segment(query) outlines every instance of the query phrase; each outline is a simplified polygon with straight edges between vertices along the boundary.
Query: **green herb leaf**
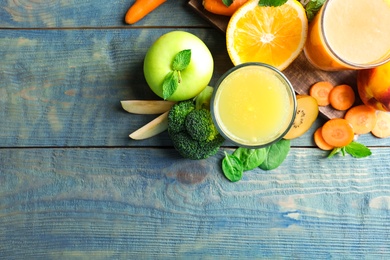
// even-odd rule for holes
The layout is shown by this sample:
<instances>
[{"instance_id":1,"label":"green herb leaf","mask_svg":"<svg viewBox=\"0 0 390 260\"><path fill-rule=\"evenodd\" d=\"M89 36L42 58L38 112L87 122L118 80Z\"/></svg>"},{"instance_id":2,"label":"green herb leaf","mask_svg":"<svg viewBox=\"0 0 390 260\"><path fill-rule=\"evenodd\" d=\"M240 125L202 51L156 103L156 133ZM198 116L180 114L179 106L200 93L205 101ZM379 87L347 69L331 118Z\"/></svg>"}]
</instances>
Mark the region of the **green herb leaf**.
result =
<instances>
[{"instance_id":1,"label":"green herb leaf","mask_svg":"<svg viewBox=\"0 0 390 260\"><path fill-rule=\"evenodd\" d=\"M360 143L354 141L345 147L346 152L355 158L361 158L369 156L372 154L371 150L364 145Z\"/></svg>"},{"instance_id":2,"label":"green herb leaf","mask_svg":"<svg viewBox=\"0 0 390 260\"><path fill-rule=\"evenodd\" d=\"M225 156L222 162L222 169L224 174L226 178L232 182L235 182L241 180L243 173L243 165L241 161L235 156L233 155L229 155L229 154L225 152Z\"/></svg>"},{"instance_id":3,"label":"green herb leaf","mask_svg":"<svg viewBox=\"0 0 390 260\"><path fill-rule=\"evenodd\" d=\"M275 169L281 165L286 158L290 150L290 140L282 139L281 140L267 147L266 146L267 151L267 155L265 160L264 161L259 167L264 170L270 170Z\"/></svg>"},{"instance_id":4,"label":"green herb leaf","mask_svg":"<svg viewBox=\"0 0 390 260\"><path fill-rule=\"evenodd\" d=\"M162 89L163 91L163 96L164 100L168 98L175 92L178 87L179 83L179 79L178 72L176 71L170 71L166 76L164 80Z\"/></svg>"},{"instance_id":5,"label":"green herb leaf","mask_svg":"<svg viewBox=\"0 0 390 260\"><path fill-rule=\"evenodd\" d=\"M164 80L162 88L163 92L163 98L166 99L173 95L177 88L178 88L179 84L181 81L181 76L180 71L186 69L189 64L191 60L191 51L190 49L186 49L176 54L172 62L172 71L169 72L166 76Z\"/></svg>"},{"instance_id":6,"label":"green herb leaf","mask_svg":"<svg viewBox=\"0 0 390 260\"><path fill-rule=\"evenodd\" d=\"M352 157L357 158L361 158L370 156L372 153L370 149L364 145L360 143L354 141L344 147L338 148L334 148L328 156L328 158L330 158L337 154L341 152L344 157L347 153L351 155Z\"/></svg>"},{"instance_id":7,"label":"green herb leaf","mask_svg":"<svg viewBox=\"0 0 390 260\"><path fill-rule=\"evenodd\" d=\"M172 63L172 69L175 71L180 71L185 69L189 64L191 60L191 50L189 49L185 50L183 50L176 54Z\"/></svg>"},{"instance_id":8,"label":"green herb leaf","mask_svg":"<svg viewBox=\"0 0 390 260\"><path fill-rule=\"evenodd\" d=\"M223 4L228 7L232 4L234 0L222 0Z\"/></svg>"},{"instance_id":9,"label":"green herb leaf","mask_svg":"<svg viewBox=\"0 0 390 260\"><path fill-rule=\"evenodd\" d=\"M306 4L305 8L306 14L309 22L313 19L322 6L326 0L311 0Z\"/></svg>"},{"instance_id":10,"label":"green herb leaf","mask_svg":"<svg viewBox=\"0 0 390 260\"><path fill-rule=\"evenodd\" d=\"M280 6L287 2L287 0L259 0L259 1L258 5L260 6L271 7L271 6L275 7Z\"/></svg>"},{"instance_id":11,"label":"green herb leaf","mask_svg":"<svg viewBox=\"0 0 390 260\"><path fill-rule=\"evenodd\" d=\"M341 151L341 148L334 148L329 154L327 157L330 158L337 154Z\"/></svg>"},{"instance_id":12,"label":"green herb leaf","mask_svg":"<svg viewBox=\"0 0 390 260\"><path fill-rule=\"evenodd\" d=\"M252 149L240 147L238 148L237 148L233 154L235 156L242 162L244 171L252 170L253 169L257 167L266 159L267 153L265 148L257 149Z\"/></svg>"}]
</instances>

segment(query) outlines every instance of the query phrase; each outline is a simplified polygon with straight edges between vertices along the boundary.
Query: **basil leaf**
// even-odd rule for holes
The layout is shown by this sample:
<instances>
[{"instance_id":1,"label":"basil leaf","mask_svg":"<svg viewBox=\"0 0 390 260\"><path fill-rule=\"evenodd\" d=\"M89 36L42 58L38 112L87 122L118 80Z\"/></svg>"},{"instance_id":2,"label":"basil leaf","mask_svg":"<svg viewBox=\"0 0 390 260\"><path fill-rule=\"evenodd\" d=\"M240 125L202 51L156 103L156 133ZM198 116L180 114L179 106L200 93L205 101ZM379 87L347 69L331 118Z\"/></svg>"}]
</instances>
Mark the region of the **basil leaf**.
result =
<instances>
[{"instance_id":1,"label":"basil leaf","mask_svg":"<svg viewBox=\"0 0 390 260\"><path fill-rule=\"evenodd\" d=\"M271 6L275 7L280 6L287 2L287 0L259 0L259 1L258 5L260 6L271 7Z\"/></svg>"},{"instance_id":2,"label":"basil leaf","mask_svg":"<svg viewBox=\"0 0 390 260\"><path fill-rule=\"evenodd\" d=\"M372 154L371 150L364 145L360 143L354 141L345 147L345 151L353 157L356 158L361 158L369 156Z\"/></svg>"},{"instance_id":3,"label":"basil leaf","mask_svg":"<svg viewBox=\"0 0 390 260\"><path fill-rule=\"evenodd\" d=\"M180 71L185 69L189 64L191 60L191 50L189 49L185 50L183 50L176 54L172 63L172 69L175 71Z\"/></svg>"},{"instance_id":4,"label":"basil leaf","mask_svg":"<svg viewBox=\"0 0 390 260\"><path fill-rule=\"evenodd\" d=\"M178 72L176 71L172 71L168 73L164 80L162 88L163 92L163 98L164 100L168 98L175 92L178 87L179 83L179 79Z\"/></svg>"},{"instance_id":5,"label":"basil leaf","mask_svg":"<svg viewBox=\"0 0 390 260\"><path fill-rule=\"evenodd\" d=\"M266 170L270 170L275 169L281 165L286 158L290 150L290 140L284 139L282 139L277 142L267 147L267 156L263 163L259 166L261 169Z\"/></svg>"},{"instance_id":6,"label":"basil leaf","mask_svg":"<svg viewBox=\"0 0 390 260\"><path fill-rule=\"evenodd\" d=\"M238 148L237 148L233 154L235 156L242 162L244 170L245 171L251 170L259 166L265 159L267 155L266 150L265 148L259 149L252 149L240 147Z\"/></svg>"},{"instance_id":7,"label":"basil leaf","mask_svg":"<svg viewBox=\"0 0 390 260\"><path fill-rule=\"evenodd\" d=\"M230 155L225 152L225 156L222 162L222 169L224 174L226 178L232 182L234 182L238 181L242 178L243 172L243 165L241 161L235 156L234 155Z\"/></svg>"},{"instance_id":8,"label":"basil leaf","mask_svg":"<svg viewBox=\"0 0 390 260\"><path fill-rule=\"evenodd\" d=\"M234 0L222 0L223 4L228 7L232 4Z\"/></svg>"},{"instance_id":9,"label":"basil leaf","mask_svg":"<svg viewBox=\"0 0 390 260\"><path fill-rule=\"evenodd\" d=\"M306 4L305 8L306 14L309 22L313 19L322 6L326 0L311 0Z\"/></svg>"}]
</instances>

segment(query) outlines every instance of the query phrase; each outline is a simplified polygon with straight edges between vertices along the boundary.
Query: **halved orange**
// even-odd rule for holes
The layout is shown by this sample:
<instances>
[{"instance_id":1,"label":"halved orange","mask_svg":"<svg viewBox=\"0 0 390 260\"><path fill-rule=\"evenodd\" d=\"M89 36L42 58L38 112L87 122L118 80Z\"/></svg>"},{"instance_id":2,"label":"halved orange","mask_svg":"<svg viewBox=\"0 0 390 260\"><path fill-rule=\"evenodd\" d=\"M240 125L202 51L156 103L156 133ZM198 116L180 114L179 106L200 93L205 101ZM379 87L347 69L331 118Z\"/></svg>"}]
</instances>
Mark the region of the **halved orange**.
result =
<instances>
[{"instance_id":1,"label":"halved orange","mask_svg":"<svg viewBox=\"0 0 390 260\"><path fill-rule=\"evenodd\" d=\"M275 67L280 70L284 69L295 60L301 52L304 46L307 36L308 26L308 22L304 8L297 0L288 0L285 4L275 7L266 7L258 5L259 0L250 0L239 8L232 16L228 24L226 36L227 51L234 65L236 65L247 62L259 62L266 63Z\"/></svg>"}]
</instances>

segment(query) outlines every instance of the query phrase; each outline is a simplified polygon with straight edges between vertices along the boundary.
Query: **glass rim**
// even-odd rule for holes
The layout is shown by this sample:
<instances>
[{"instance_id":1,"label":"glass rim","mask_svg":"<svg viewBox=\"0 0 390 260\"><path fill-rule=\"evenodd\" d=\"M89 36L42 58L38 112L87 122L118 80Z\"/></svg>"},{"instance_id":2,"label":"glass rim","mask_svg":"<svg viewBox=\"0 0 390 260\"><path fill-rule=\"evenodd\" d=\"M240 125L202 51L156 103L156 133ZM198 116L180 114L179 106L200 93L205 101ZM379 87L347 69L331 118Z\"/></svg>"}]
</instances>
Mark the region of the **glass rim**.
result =
<instances>
[{"instance_id":1,"label":"glass rim","mask_svg":"<svg viewBox=\"0 0 390 260\"><path fill-rule=\"evenodd\" d=\"M338 55L332 48L329 43L323 26L325 18L325 10L326 12L328 5L334 0L326 0L321 9L320 23L321 35L322 36L327 49L330 51L331 55L333 55L338 61L347 66L356 68L365 69L373 68L384 64L390 61L390 53L387 54L384 59L378 62L374 63L367 64L367 63L362 64L353 62L346 60Z\"/></svg>"},{"instance_id":2,"label":"glass rim","mask_svg":"<svg viewBox=\"0 0 390 260\"><path fill-rule=\"evenodd\" d=\"M266 147L280 140L285 136L292 126L295 120L297 108L297 103L295 91L290 81L280 70L273 66L265 63L257 62L246 62L235 66L226 71L217 81L210 102L210 110L212 117L212 119L219 133L227 140L237 146L247 148L253 149L262 148ZM224 80L232 73L244 67L248 67L252 66L264 68L270 71L276 75L283 83L288 94L289 100L292 101L290 105L292 108L291 113L291 117L286 118L285 122L282 122L287 126L281 130L279 135L276 135L272 138L263 143L255 143L253 146L248 143L242 143L237 141L225 134L225 133L221 128L216 117L216 112L214 108L215 100L219 87Z\"/></svg>"}]
</instances>

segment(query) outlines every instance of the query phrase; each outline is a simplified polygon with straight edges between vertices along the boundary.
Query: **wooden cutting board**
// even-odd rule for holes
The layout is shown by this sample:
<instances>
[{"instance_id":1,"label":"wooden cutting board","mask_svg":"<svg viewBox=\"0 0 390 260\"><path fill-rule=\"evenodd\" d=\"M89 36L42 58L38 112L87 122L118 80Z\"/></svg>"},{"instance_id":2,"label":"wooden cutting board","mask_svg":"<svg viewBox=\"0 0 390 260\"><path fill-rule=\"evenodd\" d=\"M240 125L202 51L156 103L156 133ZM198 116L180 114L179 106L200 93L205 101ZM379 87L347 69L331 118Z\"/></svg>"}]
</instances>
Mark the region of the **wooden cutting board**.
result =
<instances>
[{"instance_id":1,"label":"wooden cutting board","mask_svg":"<svg viewBox=\"0 0 390 260\"><path fill-rule=\"evenodd\" d=\"M361 103L357 92L356 81L356 71L349 70L333 72L328 72L316 69L308 62L303 52L302 52L294 62L282 72L287 76L298 94L308 94L310 87L315 83L319 81L329 81L335 85L342 84L349 84L354 88L357 100L356 103ZM223 33L225 33L229 21L229 17L222 16L213 14L205 10L202 5L202 0L189 0L188 5L201 16L212 24L212 25ZM325 107L320 107L320 113L327 118L343 117L346 111L340 111L333 109L330 105Z\"/></svg>"}]
</instances>

